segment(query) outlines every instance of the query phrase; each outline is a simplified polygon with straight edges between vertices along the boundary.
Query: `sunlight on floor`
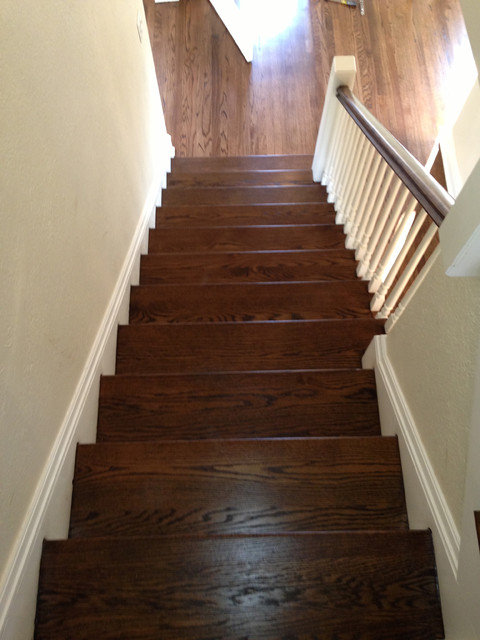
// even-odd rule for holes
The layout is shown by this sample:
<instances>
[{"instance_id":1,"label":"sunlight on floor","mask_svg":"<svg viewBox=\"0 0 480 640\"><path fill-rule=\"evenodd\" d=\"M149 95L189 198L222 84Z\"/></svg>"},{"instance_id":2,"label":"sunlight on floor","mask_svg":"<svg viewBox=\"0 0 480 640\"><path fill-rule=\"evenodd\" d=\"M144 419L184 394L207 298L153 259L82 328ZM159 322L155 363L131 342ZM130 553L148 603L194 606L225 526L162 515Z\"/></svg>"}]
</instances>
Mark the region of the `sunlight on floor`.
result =
<instances>
[{"instance_id":1,"label":"sunlight on floor","mask_svg":"<svg viewBox=\"0 0 480 640\"><path fill-rule=\"evenodd\" d=\"M270 40L275 38L282 34L295 22L299 9L299 0L241 0L240 5L241 11L245 12L246 22L252 30L254 39Z\"/></svg>"}]
</instances>

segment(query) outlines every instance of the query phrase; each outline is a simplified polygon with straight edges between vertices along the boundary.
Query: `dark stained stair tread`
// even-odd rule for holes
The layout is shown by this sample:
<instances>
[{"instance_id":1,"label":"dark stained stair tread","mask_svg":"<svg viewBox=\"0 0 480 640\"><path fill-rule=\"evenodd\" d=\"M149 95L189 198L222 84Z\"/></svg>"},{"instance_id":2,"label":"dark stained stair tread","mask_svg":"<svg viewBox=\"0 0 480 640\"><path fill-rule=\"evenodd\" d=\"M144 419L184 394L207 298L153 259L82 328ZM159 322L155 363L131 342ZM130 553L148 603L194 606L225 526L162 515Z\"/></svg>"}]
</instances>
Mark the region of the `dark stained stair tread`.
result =
<instances>
[{"instance_id":1,"label":"dark stained stair tread","mask_svg":"<svg viewBox=\"0 0 480 640\"><path fill-rule=\"evenodd\" d=\"M332 224L336 215L332 203L319 203L315 204L305 203L304 204L288 205L281 204L271 205L199 205L187 207L181 206L163 206L158 208L156 214L156 226L168 225L177 226L217 226L222 225L227 226L306 224Z\"/></svg>"},{"instance_id":2,"label":"dark stained stair tread","mask_svg":"<svg viewBox=\"0 0 480 640\"><path fill-rule=\"evenodd\" d=\"M70 532L70 537L139 536L170 534L245 534L340 530L407 529L407 520L397 439L381 437L364 438L237 440L80 445L77 452Z\"/></svg>"},{"instance_id":3,"label":"dark stained stair tread","mask_svg":"<svg viewBox=\"0 0 480 640\"><path fill-rule=\"evenodd\" d=\"M323 251L299 251L226 253L208 254L204 253L188 254L173 253L169 254L149 254L141 257L140 283L145 284L182 283L203 283L307 281L356 279L355 264L353 252L344 250Z\"/></svg>"},{"instance_id":4,"label":"dark stained stair tread","mask_svg":"<svg viewBox=\"0 0 480 640\"><path fill-rule=\"evenodd\" d=\"M153 253L200 252L208 253L215 252L264 251L343 249L345 242L345 238L340 227L332 224L326 225L292 225L229 227L203 227L183 229L184 228L159 227L150 231L149 244L149 251Z\"/></svg>"},{"instance_id":5,"label":"dark stained stair tread","mask_svg":"<svg viewBox=\"0 0 480 640\"><path fill-rule=\"evenodd\" d=\"M313 162L313 156L309 155L259 155L255 156L221 157L175 157L172 162L172 174L177 171L184 172L193 172L197 173L228 170L226 171L281 170L310 170Z\"/></svg>"},{"instance_id":6,"label":"dark stained stair tread","mask_svg":"<svg viewBox=\"0 0 480 640\"><path fill-rule=\"evenodd\" d=\"M174 170L168 177L168 188L187 188L199 186L203 187L258 186L281 185L283 186L308 185L314 185L311 170L282 170L230 171L222 170L224 171L198 172L193 172Z\"/></svg>"},{"instance_id":7,"label":"dark stained stair tread","mask_svg":"<svg viewBox=\"0 0 480 640\"><path fill-rule=\"evenodd\" d=\"M359 280L348 282L298 283L294 284L280 283L217 285L148 285L133 287L131 291L129 321L134 324L145 323L206 322L319 319L338 318L372 317L369 307L370 296L365 282Z\"/></svg>"},{"instance_id":8,"label":"dark stained stair tread","mask_svg":"<svg viewBox=\"0 0 480 640\"><path fill-rule=\"evenodd\" d=\"M308 638L362 640L431 640L443 637L432 543L430 532L398 531L392 532L341 532L314 534L242 537L185 538L177 537L71 540L45 543L40 579L35 640L92 640L174 639L203 640L210 638L254 638L258 640L277 640L281 638Z\"/></svg>"},{"instance_id":9,"label":"dark stained stair tread","mask_svg":"<svg viewBox=\"0 0 480 640\"><path fill-rule=\"evenodd\" d=\"M106 376L101 379L97 437L99 441L133 441L173 439L275 437L363 436L380 435L379 421L374 372L367 370L264 373L139 376Z\"/></svg>"},{"instance_id":10,"label":"dark stained stair tread","mask_svg":"<svg viewBox=\"0 0 480 640\"><path fill-rule=\"evenodd\" d=\"M149 254L141 258L140 285L131 288L130 325L118 329L116 375L101 377L97 444L77 446L69 540L45 542L40 572L35 640L198 640L229 639L272 640L436 640L444 637L431 532L409 531L397 439L381 436L374 372L361 370L362 357L373 336L383 333L384 323L372 317L366 285L356 277L354 253L344 248L344 236L323 186L311 184L311 155L231 158L176 158L154 229L149 234Z\"/></svg>"},{"instance_id":11,"label":"dark stained stair tread","mask_svg":"<svg viewBox=\"0 0 480 640\"><path fill-rule=\"evenodd\" d=\"M162 202L166 205L181 205L185 206L203 204L248 204L283 203L327 202L327 195L324 187L317 184L312 186L269 186L247 187L195 187L183 189L167 189L163 191Z\"/></svg>"},{"instance_id":12,"label":"dark stained stair tread","mask_svg":"<svg viewBox=\"0 0 480 640\"><path fill-rule=\"evenodd\" d=\"M119 326L118 333L116 373L192 373L204 371L231 371L339 368L360 368L363 354L374 335L383 333L383 322L371 319L242 323L177 324L157 325L152 324Z\"/></svg>"}]
</instances>

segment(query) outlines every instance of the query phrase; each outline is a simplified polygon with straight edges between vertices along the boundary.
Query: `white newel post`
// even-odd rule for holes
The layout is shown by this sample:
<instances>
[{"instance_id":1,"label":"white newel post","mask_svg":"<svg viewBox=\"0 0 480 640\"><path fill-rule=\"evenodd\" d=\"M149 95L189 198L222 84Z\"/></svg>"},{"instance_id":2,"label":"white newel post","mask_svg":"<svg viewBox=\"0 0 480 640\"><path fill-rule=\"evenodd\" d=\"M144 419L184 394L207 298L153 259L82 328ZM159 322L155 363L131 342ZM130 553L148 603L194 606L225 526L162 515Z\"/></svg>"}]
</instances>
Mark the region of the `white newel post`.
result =
<instances>
[{"instance_id":1,"label":"white newel post","mask_svg":"<svg viewBox=\"0 0 480 640\"><path fill-rule=\"evenodd\" d=\"M313 180L321 183L327 163L333 140L334 124L336 117L338 107L340 106L336 97L336 91L339 86L346 85L352 90L355 81L356 73L356 64L354 56L337 56L333 58L331 71L327 88L322 116L320 124L312 167Z\"/></svg>"}]
</instances>

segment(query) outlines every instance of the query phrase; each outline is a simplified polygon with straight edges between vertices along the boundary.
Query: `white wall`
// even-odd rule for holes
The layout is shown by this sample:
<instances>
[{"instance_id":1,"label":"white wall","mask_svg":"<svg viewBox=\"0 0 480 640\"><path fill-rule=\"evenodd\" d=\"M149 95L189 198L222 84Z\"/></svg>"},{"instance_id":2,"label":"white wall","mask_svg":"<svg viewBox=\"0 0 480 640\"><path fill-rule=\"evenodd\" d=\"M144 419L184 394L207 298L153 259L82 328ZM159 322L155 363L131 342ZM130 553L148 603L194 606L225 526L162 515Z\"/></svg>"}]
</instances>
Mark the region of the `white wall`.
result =
<instances>
[{"instance_id":1,"label":"white wall","mask_svg":"<svg viewBox=\"0 0 480 640\"><path fill-rule=\"evenodd\" d=\"M31 628L32 567L36 568L41 537L65 536L74 442L94 438L96 395L100 370L111 370L117 318L125 314L124 294L135 271L135 264L162 179L169 162L171 148L166 132L146 27L140 42L136 19L145 20L142 0L83 0L77 3L60 0L2 0L0 23L0 148L2 169L0 173L0 332L0 613L0 637L26 639Z\"/></svg>"}]
</instances>

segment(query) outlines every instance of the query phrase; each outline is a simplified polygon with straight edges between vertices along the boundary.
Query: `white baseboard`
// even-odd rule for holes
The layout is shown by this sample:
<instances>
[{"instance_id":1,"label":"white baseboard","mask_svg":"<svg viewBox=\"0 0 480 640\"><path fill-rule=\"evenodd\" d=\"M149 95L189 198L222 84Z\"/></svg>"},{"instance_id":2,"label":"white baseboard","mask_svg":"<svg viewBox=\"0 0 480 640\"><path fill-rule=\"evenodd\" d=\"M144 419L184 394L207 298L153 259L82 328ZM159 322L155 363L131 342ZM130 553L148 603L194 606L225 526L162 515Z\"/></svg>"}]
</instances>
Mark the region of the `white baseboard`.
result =
<instances>
[{"instance_id":1,"label":"white baseboard","mask_svg":"<svg viewBox=\"0 0 480 640\"><path fill-rule=\"evenodd\" d=\"M452 574L457 576L460 548L460 536L445 498L437 479L407 403L388 356L387 347L388 335L376 336L367 350L363 362L364 368L375 369L380 416L383 435L398 435L401 454L408 514L411 528L431 528L436 550L442 552L448 560Z\"/></svg>"},{"instance_id":2,"label":"white baseboard","mask_svg":"<svg viewBox=\"0 0 480 640\"><path fill-rule=\"evenodd\" d=\"M67 537L74 460L77 442L93 442L95 437L96 420L100 374L114 373L117 325L128 321L128 306L130 286L138 282L138 270L141 253L147 249L149 227L154 219L155 207L159 191L166 181L163 169L147 194L142 212L111 298L68 410L27 514L7 571L0 597L0 640L26 640L32 637L42 542L44 538L55 539Z\"/></svg>"}]
</instances>

